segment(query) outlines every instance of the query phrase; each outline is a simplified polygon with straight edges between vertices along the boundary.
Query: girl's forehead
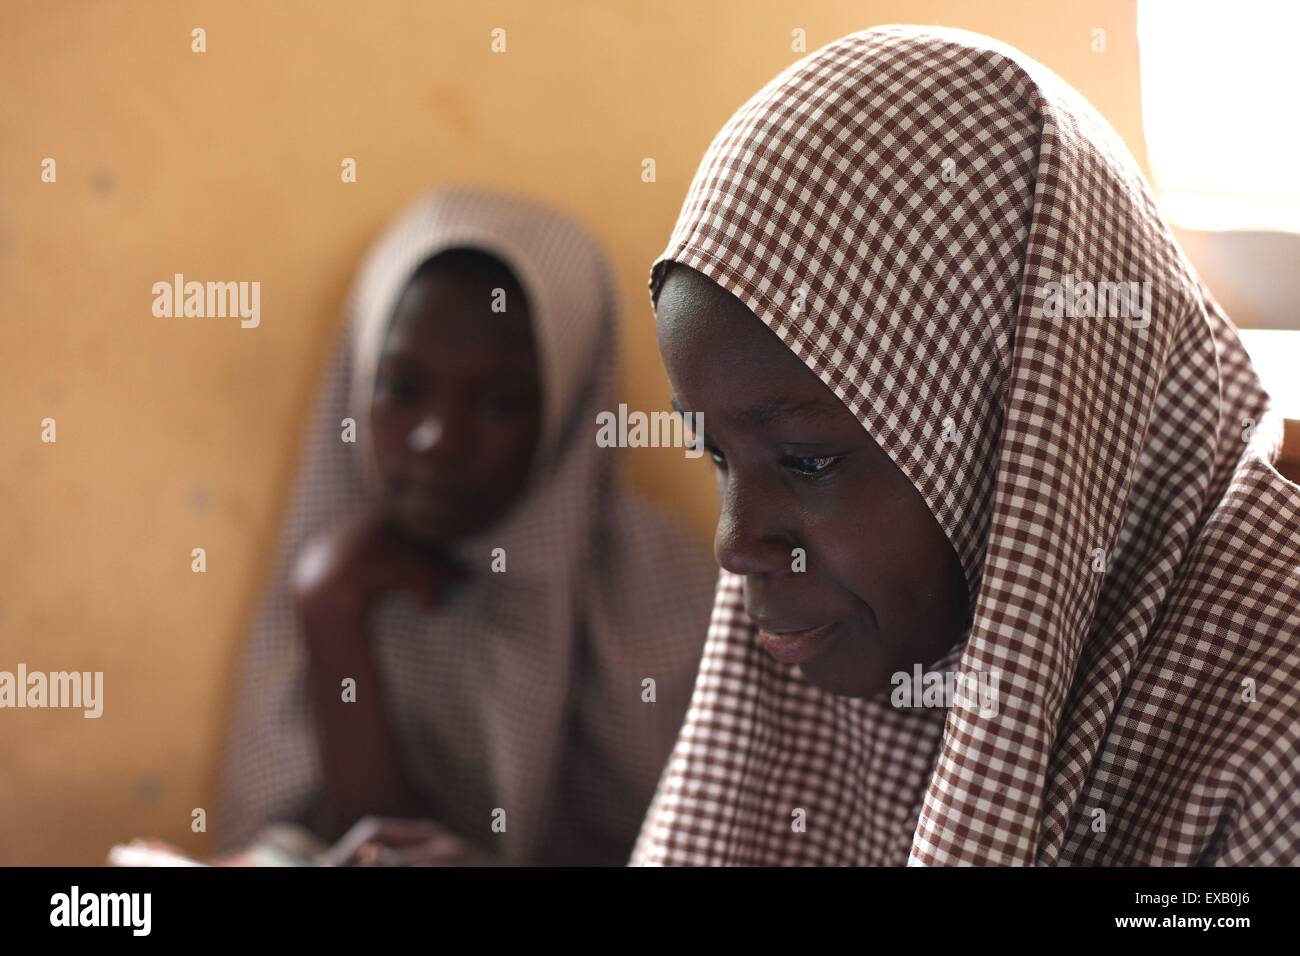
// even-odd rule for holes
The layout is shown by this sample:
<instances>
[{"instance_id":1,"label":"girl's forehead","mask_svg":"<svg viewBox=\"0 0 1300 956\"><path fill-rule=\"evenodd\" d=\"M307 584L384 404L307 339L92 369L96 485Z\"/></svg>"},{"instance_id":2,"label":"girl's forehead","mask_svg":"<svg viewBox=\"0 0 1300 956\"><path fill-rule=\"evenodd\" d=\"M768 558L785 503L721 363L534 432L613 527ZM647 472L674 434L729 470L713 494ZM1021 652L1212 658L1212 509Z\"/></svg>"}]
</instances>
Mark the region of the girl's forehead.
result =
<instances>
[{"instance_id":1,"label":"girl's forehead","mask_svg":"<svg viewBox=\"0 0 1300 956\"><path fill-rule=\"evenodd\" d=\"M412 283L399 301L385 337L383 351L434 347L457 350L467 347L477 348L528 349L532 347L533 332L529 310L521 295L512 301L507 290L504 300L496 295L497 286L480 280L458 282L453 279L445 283Z\"/></svg>"}]
</instances>

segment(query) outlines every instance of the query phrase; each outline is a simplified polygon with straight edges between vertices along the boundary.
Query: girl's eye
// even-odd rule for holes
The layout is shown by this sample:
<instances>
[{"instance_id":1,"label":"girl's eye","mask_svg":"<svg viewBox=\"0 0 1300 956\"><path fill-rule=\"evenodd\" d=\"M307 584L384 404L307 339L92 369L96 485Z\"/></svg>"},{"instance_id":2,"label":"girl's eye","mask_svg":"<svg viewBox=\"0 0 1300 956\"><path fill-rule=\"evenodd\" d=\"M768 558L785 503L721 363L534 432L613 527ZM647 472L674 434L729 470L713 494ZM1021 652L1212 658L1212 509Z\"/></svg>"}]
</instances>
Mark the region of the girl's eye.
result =
<instances>
[{"instance_id":1,"label":"girl's eye","mask_svg":"<svg viewBox=\"0 0 1300 956\"><path fill-rule=\"evenodd\" d=\"M376 383L376 392L378 396L402 404L408 404L418 398L420 393L419 386L411 380L393 376L381 377Z\"/></svg>"},{"instance_id":2,"label":"girl's eye","mask_svg":"<svg viewBox=\"0 0 1300 956\"><path fill-rule=\"evenodd\" d=\"M801 476L808 477L817 477L826 473L837 463L841 460L842 456L811 457L787 457L782 463Z\"/></svg>"},{"instance_id":3,"label":"girl's eye","mask_svg":"<svg viewBox=\"0 0 1300 956\"><path fill-rule=\"evenodd\" d=\"M480 406L483 411L493 415L507 416L527 410L530 404L530 396L525 393L490 393L482 396Z\"/></svg>"},{"instance_id":4,"label":"girl's eye","mask_svg":"<svg viewBox=\"0 0 1300 956\"><path fill-rule=\"evenodd\" d=\"M726 467L726 461L721 452L716 448L705 445L704 450L710 457L714 465L721 469Z\"/></svg>"}]
</instances>

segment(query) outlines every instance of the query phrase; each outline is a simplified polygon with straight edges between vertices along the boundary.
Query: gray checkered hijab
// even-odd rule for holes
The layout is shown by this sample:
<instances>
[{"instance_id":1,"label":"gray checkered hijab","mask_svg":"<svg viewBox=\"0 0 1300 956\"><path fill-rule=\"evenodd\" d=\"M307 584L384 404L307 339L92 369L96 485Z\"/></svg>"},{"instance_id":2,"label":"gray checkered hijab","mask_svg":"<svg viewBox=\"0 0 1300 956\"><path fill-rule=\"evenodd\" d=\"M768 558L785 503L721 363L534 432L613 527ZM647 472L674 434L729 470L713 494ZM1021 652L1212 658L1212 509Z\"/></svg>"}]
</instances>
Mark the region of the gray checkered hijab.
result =
<instances>
[{"instance_id":1,"label":"gray checkered hijab","mask_svg":"<svg viewBox=\"0 0 1300 956\"><path fill-rule=\"evenodd\" d=\"M650 284L655 299L669 261L689 265L740 299L841 399L922 495L960 558L974 599L972 631L937 668L1000 675L997 713L983 715L971 698L944 708L893 708L888 691L869 700L837 699L760 652L742 605L742 577L722 573L703 662L686 722L643 829L633 861L652 864L1155 864L1300 862L1300 545L1300 491L1272 469L1281 429L1233 328L1180 252L1132 158L1102 117L1042 65L991 39L960 31L891 25L850 35L791 65L736 112L707 151ZM1146 314L1094 319L1062 314L1061 285L1065 282L1150 282Z\"/></svg>"},{"instance_id":2,"label":"gray checkered hijab","mask_svg":"<svg viewBox=\"0 0 1300 956\"><path fill-rule=\"evenodd\" d=\"M290 571L305 541L345 519L373 494L366 411L383 338L405 285L423 262L447 248L473 248L494 255L511 268L527 296L538 346L545 406L542 438L525 497L496 526L450 547L472 576L432 613L404 595L387 595L373 611L370 636L407 773L427 801L427 815L508 862L624 862L685 710L705 634L716 571L702 550L661 514L618 490L610 454L595 444L596 412L613 407L616 313L604 257L591 236L571 220L525 201L457 189L426 195L401 217L371 251L354 286L345 329L324 380L269 587L259 605L245 653L219 807L220 843L237 847L267 821L309 818L320 791L320 770L305 673L288 584ZM341 421L351 416L357 423L358 442L341 442ZM506 549L507 572L489 572L494 548ZM489 830L496 808L506 810L506 832ZM656 702L642 701L642 681L656 680Z\"/></svg>"}]
</instances>

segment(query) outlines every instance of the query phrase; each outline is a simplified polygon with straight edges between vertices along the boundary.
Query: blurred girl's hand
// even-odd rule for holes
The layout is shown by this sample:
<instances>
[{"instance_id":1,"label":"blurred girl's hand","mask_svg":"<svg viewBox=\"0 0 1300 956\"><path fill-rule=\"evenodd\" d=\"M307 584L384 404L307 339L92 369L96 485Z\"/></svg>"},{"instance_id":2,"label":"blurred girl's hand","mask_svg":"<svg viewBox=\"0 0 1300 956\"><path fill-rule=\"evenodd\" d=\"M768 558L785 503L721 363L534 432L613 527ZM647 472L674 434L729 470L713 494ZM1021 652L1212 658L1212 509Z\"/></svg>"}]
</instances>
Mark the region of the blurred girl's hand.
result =
<instances>
[{"instance_id":1,"label":"blurred girl's hand","mask_svg":"<svg viewBox=\"0 0 1300 956\"><path fill-rule=\"evenodd\" d=\"M491 861L485 854L472 848L433 821L427 820L366 817L353 826L330 850L326 858L329 865L342 866L448 866L485 865Z\"/></svg>"},{"instance_id":2,"label":"blurred girl's hand","mask_svg":"<svg viewBox=\"0 0 1300 956\"><path fill-rule=\"evenodd\" d=\"M292 590L300 615L318 620L335 614L363 612L372 600L384 592L394 590L410 593L426 608L434 607L447 588L462 572L426 546L417 545L402 535L380 511L367 508L307 543L300 554L293 573Z\"/></svg>"}]
</instances>

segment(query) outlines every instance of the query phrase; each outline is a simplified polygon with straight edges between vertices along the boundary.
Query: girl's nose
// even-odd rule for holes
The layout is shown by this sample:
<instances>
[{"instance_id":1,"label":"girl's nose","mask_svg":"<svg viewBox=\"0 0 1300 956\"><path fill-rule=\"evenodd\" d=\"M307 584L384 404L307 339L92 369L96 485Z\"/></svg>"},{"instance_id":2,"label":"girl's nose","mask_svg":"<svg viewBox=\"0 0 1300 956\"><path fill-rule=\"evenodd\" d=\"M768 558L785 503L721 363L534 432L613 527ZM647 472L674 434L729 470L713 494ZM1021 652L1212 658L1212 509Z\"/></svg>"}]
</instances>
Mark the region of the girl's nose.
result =
<instances>
[{"instance_id":1,"label":"girl's nose","mask_svg":"<svg viewBox=\"0 0 1300 956\"><path fill-rule=\"evenodd\" d=\"M720 566L730 572L742 575L773 573L790 568L792 546L791 538L779 525L779 511L760 497L730 486L724 495L714 542L715 558Z\"/></svg>"},{"instance_id":2,"label":"girl's nose","mask_svg":"<svg viewBox=\"0 0 1300 956\"><path fill-rule=\"evenodd\" d=\"M407 437L408 446L413 452L422 453L430 450L435 447L442 438L444 431L444 426L442 420L436 416L429 416L421 421L417 426L410 431Z\"/></svg>"}]
</instances>

